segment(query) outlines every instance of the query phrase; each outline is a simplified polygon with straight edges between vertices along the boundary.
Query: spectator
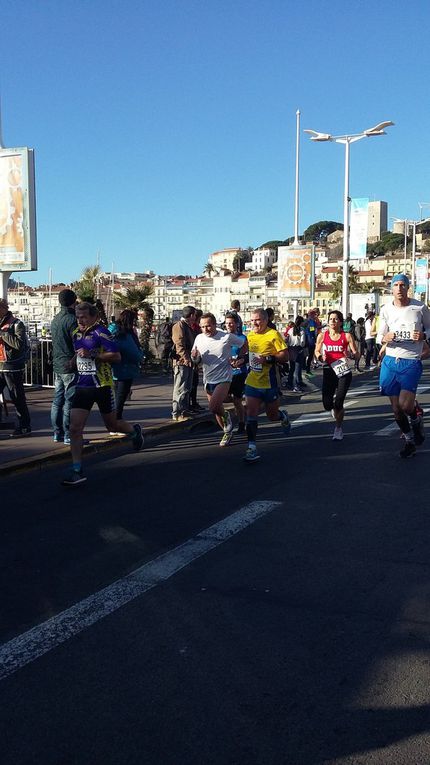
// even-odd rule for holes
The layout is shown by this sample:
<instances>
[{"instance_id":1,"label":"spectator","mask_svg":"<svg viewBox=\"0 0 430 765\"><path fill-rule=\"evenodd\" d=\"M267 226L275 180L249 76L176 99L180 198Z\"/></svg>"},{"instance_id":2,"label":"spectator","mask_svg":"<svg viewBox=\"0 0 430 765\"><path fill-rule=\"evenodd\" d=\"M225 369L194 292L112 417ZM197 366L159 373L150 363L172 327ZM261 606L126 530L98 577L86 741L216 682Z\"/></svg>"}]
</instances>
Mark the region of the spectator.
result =
<instances>
[{"instance_id":1,"label":"spectator","mask_svg":"<svg viewBox=\"0 0 430 765\"><path fill-rule=\"evenodd\" d=\"M173 325L172 336L174 347L172 352L173 360L173 371L174 377L172 409L172 420L181 420L185 419L193 414L190 410L190 396L193 382L194 366L191 357L191 350L194 344L196 334L192 327L195 322L196 309L192 306L187 306L183 309L181 319Z\"/></svg>"},{"instance_id":2,"label":"spectator","mask_svg":"<svg viewBox=\"0 0 430 765\"><path fill-rule=\"evenodd\" d=\"M365 321L364 317L359 317L355 325L354 330L354 337L356 342L357 350L357 354L355 362L355 367L357 371L361 371L359 368L359 363L361 358L365 353L365 329L364 327Z\"/></svg>"},{"instance_id":3,"label":"spectator","mask_svg":"<svg viewBox=\"0 0 430 765\"><path fill-rule=\"evenodd\" d=\"M53 441L70 444L70 417L71 405L75 389L75 374L70 369L70 363L75 355L72 335L77 326L77 322L75 314L76 295L71 289L63 289L58 296L60 310L54 317L51 323L52 349L54 378L54 396L51 408L51 422L53 430Z\"/></svg>"},{"instance_id":4,"label":"spectator","mask_svg":"<svg viewBox=\"0 0 430 765\"><path fill-rule=\"evenodd\" d=\"M161 362L163 374L169 374L169 362L173 346L172 333L173 325L168 316L164 321L160 323L155 336L155 344Z\"/></svg>"},{"instance_id":5,"label":"spectator","mask_svg":"<svg viewBox=\"0 0 430 765\"><path fill-rule=\"evenodd\" d=\"M307 318L304 322L303 326L305 334L305 344L307 349L306 366L306 375L309 377L314 375L311 369L315 351L317 335L318 335L318 327L316 317L316 313L314 309L310 309L307 314Z\"/></svg>"},{"instance_id":6,"label":"spectator","mask_svg":"<svg viewBox=\"0 0 430 765\"><path fill-rule=\"evenodd\" d=\"M123 410L125 403L130 393L133 380L139 373L140 365L144 357L135 329L136 317L136 312L130 309L125 309L120 313L119 317L115 323L115 329L112 334L118 349L121 355L121 362L112 362L112 369L115 393L116 415L118 420L123 420Z\"/></svg>"},{"instance_id":7,"label":"spectator","mask_svg":"<svg viewBox=\"0 0 430 765\"><path fill-rule=\"evenodd\" d=\"M375 364L374 360L375 348L375 336L373 332L373 323L375 314L371 310L367 315L364 326L365 330L365 340L366 350L365 365L364 369L366 370L373 369Z\"/></svg>"},{"instance_id":8,"label":"spectator","mask_svg":"<svg viewBox=\"0 0 430 765\"><path fill-rule=\"evenodd\" d=\"M293 327L288 330L287 340L289 361L288 387L299 393L303 393L303 384L302 373L304 357L305 336L304 323L303 317L297 316L295 321Z\"/></svg>"},{"instance_id":9,"label":"spectator","mask_svg":"<svg viewBox=\"0 0 430 765\"><path fill-rule=\"evenodd\" d=\"M193 379L191 391L190 396L190 411L194 413L199 413L204 411L204 407L199 404L197 400L197 394L199 379L199 366L194 364L193 375ZM197 309L195 315L195 319L192 328L196 336L201 333L200 322L203 312L201 309Z\"/></svg>"},{"instance_id":10,"label":"spectator","mask_svg":"<svg viewBox=\"0 0 430 765\"><path fill-rule=\"evenodd\" d=\"M29 411L27 406L24 388L24 372L28 347L28 342L24 323L12 315L6 299L0 298L0 394L6 388L15 407L18 419L18 424L12 434L12 438L31 435L31 423Z\"/></svg>"}]
</instances>

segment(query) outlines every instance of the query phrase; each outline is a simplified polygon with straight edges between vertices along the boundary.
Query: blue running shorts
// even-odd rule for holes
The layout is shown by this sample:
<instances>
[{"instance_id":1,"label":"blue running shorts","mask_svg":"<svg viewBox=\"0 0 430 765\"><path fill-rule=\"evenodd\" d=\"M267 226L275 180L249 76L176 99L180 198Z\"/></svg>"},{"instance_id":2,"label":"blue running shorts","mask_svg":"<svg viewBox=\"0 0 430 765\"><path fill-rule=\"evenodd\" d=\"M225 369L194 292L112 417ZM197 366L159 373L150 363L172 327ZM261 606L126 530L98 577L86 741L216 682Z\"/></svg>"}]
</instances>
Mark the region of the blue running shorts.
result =
<instances>
[{"instance_id":1,"label":"blue running shorts","mask_svg":"<svg viewBox=\"0 0 430 765\"><path fill-rule=\"evenodd\" d=\"M422 364L420 360L416 359L411 359L397 358L389 356L384 356L381 367L379 380L381 395L392 396L398 397L401 390L416 393L417 387L422 374Z\"/></svg>"},{"instance_id":2,"label":"blue running shorts","mask_svg":"<svg viewBox=\"0 0 430 765\"><path fill-rule=\"evenodd\" d=\"M270 403L277 400L279 396L278 388L258 388L245 384L245 396L253 398L257 398L261 400L266 403Z\"/></svg>"}]
</instances>

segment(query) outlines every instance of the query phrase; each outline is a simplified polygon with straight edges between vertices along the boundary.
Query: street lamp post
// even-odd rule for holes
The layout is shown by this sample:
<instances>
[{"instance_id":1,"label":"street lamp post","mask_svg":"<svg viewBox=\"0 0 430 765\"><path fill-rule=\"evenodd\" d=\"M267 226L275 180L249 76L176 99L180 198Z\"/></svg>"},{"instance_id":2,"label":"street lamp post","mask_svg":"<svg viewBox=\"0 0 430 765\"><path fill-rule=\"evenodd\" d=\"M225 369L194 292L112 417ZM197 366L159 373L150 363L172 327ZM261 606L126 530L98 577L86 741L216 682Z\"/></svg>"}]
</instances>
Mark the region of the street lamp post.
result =
<instances>
[{"instance_id":1,"label":"street lamp post","mask_svg":"<svg viewBox=\"0 0 430 765\"><path fill-rule=\"evenodd\" d=\"M350 153L350 145L355 142L367 137L386 134L384 128L395 124L391 121L384 121L373 127L356 134L337 136L308 129L303 132L311 133L311 140L317 142L335 142L345 145L345 167L344 190L344 224L343 247L342 288L342 311L345 318L349 310L349 283L348 279L349 275L349 221L350 217L349 202L349 175Z\"/></svg>"}]
</instances>

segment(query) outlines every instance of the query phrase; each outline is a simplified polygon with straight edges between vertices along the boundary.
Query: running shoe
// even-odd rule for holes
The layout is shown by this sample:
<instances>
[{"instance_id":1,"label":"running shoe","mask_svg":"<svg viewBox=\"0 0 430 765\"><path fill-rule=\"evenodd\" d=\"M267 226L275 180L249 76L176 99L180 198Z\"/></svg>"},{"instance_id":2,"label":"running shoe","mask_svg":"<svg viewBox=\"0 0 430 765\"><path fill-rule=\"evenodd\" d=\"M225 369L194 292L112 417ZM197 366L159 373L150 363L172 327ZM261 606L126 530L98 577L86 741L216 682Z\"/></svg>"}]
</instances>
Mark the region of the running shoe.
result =
<instances>
[{"instance_id":1,"label":"running shoe","mask_svg":"<svg viewBox=\"0 0 430 765\"><path fill-rule=\"evenodd\" d=\"M416 399L415 404L415 417L423 417L424 413L424 412L418 401Z\"/></svg>"},{"instance_id":2,"label":"running shoe","mask_svg":"<svg viewBox=\"0 0 430 765\"><path fill-rule=\"evenodd\" d=\"M232 429L228 431L225 431L220 442L219 446L221 447L225 447L229 445L233 438L233 431Z\"/></svg>"},{"instance_id":3,"label":"running shoe","mask_svg":"<svg viewBox=\"0 0 430 765\"><path fill-rule=\"evenodd\" d=\"M340 441L343 440L343 429L340 427L335 427L333 435L332 440L336 441Z\"/></svg>"},{"instance_id":4,"label":"running shoe","mask_svg":"<svg viewBox=\"0 0 430 765\"><path fill-rule=\"evenodd\" d=\"M414 435L414 441L415 445L420 446L424 442L425 438L425 434L423 421L423 417L417 417L416 421L414 422L411 421L412 430Z\"/></svg>"},{"instance_id":5,"label":"running shoe","mask_svg":"<svg viewBox=\"0 0 430 765\"><path fill-rule=\"evenodd\" d=\"M64 436L64 442L63 440L64 445L71 445L71 440L70 436Z\"/></svg>"},{"instance_id":6,"label":"running shoe","mask_svg":"<svg viewBox=\"0 0 430 765\"><path fill-rule=\"evenodd\" d=\"M247 450L243 460L249 463L258 461L260 459L260 455L257 452L256 448L250 447Z\"/></svg>"},{"instance_id":7,"label":"running shoe","mask_svg":"<svg viewBox=\"0 0 430 765\"><path fill-rule=\"evenodd\" d=\"M83 483L88 479L83 474L82 470L78 471L71 469L71 470L66 478L61 481L62 485L69 486L77 485Z\"/></svg>"},{"instance_id":8,"label":"running shoe","mask_svg":"<svg viewBox=\"0 0 430 765\"><path fill-rule=\"evenodd\" d=\"M280 410L280 412L282 416L281 422L281 426L283 430L284 435L288 436L290 434L291 428L291 421L290 423L288 412L284 410Z\"/></svg>"},{"instance_id":9,"label":"running shoe","mask_svg":"<svg viewBox=\"0 0 430 765\"><path fill-rule=\"evenodd\" d=\"M138 451L143 448L144 444L144 437L141 426L138 424L134 424L133 427L135 432L132 438L132 442L134 450Z\"/></svg>"},{"instance_id":10,"label":"running shoe","mask_svg":"<svg viewBox=\"0 0 430 765\"><path fill-rule=\"evenodd\" d=\"M313 372L310 370L308 371L306 371L305 374L306 377L311 378L315 376Z\"/></svg>"},{"instance_id":11,"label":"running shoe","mask_svg":"<svg viewBox=\"0 0 430 765\"><path fill-rule=\"evenodd\" d=\"M64 441L64 437L62 434L58 433L54 433L53 437L53 441L56 443L61 443Z\"/></svg>"},{"instance_id":12,"label":"running shoe","mask_svg":"<svg viewBox=\"0 0 430 765\"><path fill-rule=\"evenodd\" d=\"M407 458L411 456L414 456L416 452L416 447L412 440L406 440L404 447L400 450L400 457L405 458Z\"/></svg>"},{"instance_id":13,"label":"running shoe","mask_svg":"<svg viewBox=\"0 0 430 765\"><path fill-rule=\"evenodd\" d=\"M31 428L32 427L29 426L25 427L17 427L10 435L11 438L15 438L24 437L31 435Z\"/></svg>"}]
</instances>

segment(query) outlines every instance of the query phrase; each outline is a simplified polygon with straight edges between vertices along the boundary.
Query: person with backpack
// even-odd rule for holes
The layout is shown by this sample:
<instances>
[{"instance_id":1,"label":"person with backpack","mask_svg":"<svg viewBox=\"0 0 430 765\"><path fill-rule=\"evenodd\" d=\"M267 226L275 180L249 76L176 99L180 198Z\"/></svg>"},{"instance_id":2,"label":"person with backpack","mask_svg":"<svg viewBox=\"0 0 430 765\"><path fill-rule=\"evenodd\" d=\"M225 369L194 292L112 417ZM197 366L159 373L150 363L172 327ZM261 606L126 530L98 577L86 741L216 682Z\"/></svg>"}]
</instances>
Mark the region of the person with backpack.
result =
<instances>
[{"instance_id":1,"label":"person with backpack","mask_svg":"<svg viewBox=\"0 0 430 765\"><path fill-rule=\"evenodd\" d=\"M167 316L163 323L161 322L157 330L155 338L155 343L158 354L161 361L163 373L168 375L169 371L169 363L173 346L172 333L173 324Z\"/></svg>"},{"instance_id":2,"label":"person with backpack","mask_svg":"<svg viewBox=\"0 0 430 765\"><path fill-rule=\"evenodd\" d=\"M10 310L6 299L0 298L0 394L7 388L11 400L15 407L18 419L17 426L11 435L15 437L27 436L31 434L31 421L24 390L24 373L26 361L28 360L30 348L24 323L19 319L13 316Z\"/></svg>"},{"instance_id":3,"label":"person with backpack","mask_svg":"<svg viewBox=\"0 0 430 765\"><path fill-rule=\"evenodd\" d=\"M354 331L353 335L356 342L357 350L357 354L355 362L355 369L359 372L363 371L359 369L359 363L361 358L365 353L365 326L364 328L365 321L364 317L359 317L356 322L354 327Z\"/></svg>"}]
</instances>

